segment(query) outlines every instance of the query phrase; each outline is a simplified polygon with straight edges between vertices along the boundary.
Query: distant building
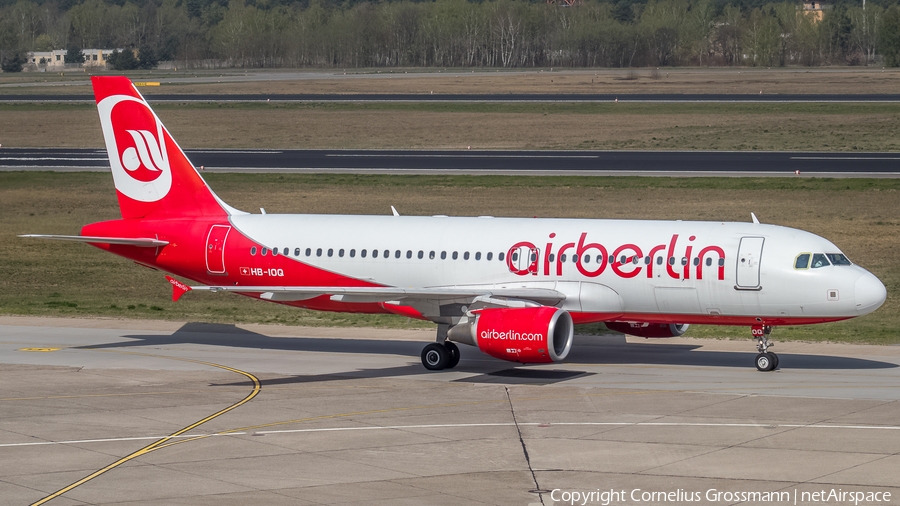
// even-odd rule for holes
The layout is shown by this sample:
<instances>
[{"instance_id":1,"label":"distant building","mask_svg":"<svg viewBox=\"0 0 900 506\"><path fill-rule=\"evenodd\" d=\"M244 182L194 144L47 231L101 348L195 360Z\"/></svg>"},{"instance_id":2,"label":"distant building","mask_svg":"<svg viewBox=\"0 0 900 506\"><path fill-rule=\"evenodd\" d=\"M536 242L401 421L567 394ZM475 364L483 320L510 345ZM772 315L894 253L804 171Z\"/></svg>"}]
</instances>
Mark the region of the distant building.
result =
<instances>
[{"instance_id":1,"label":"distant building","mask_svg":"<svg viewBox=\"0 0 900 506\"><path fill-rule=\"evenodd\" d=\"M824 16L824 12L832 7L821 1L815 0L804 0L802 8L802 12L807 15L812 17L817 22L822 20Z\"/></svg>"},{"instance_id":2,"label":"distant building","mask_svg":"<svg viewBox=\"0 0 900 506\"><path fill-rule=\"evenodd\" d=\"M68 51L64 49L58 49L56 50L41 52L29 52L27 56L28 64L33 65L37 70L45 69L57 71L67 68L100 67L106 67L108 57L115 49L82 49L85 60L83 64L65 64L65 57ZM117 49L119 52L123 49Z\"/></svg>"}]
</instances>

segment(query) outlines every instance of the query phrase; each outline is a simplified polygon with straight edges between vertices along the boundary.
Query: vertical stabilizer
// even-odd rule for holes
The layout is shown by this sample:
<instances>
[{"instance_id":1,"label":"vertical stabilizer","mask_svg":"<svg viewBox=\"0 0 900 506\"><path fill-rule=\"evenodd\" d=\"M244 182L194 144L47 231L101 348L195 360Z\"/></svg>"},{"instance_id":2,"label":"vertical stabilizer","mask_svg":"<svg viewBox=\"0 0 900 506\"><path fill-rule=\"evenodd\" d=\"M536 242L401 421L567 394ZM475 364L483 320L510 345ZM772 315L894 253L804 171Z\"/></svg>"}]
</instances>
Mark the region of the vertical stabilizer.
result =
<instances>
[{"instance_id":1,"label":"vertical stabilizer","mask_svg":"<svg viewBox=\"0 0 900 506\"><path fill-rule=\"evenodd\" d=\"M227 216L228 210L208 187L159 119L129 79L121 76L91 77L114 181L123 218L203 216Z\"/></svg>"}]
</instances>

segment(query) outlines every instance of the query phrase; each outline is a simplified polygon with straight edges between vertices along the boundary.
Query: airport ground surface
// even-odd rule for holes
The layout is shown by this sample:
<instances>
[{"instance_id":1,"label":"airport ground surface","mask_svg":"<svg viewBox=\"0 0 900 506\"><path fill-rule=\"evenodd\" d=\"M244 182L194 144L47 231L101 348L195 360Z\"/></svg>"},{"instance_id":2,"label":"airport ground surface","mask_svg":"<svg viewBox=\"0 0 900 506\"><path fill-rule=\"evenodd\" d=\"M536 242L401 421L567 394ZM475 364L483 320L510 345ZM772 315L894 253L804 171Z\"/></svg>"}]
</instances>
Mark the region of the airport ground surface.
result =
<instances>
[{"instance_id":1,"label":"airport ground surface","mask_svg":"<svg viewBox=\"0 0 900 506\"><path fill-rule=\"evenodd\" d=\"M562 492L624 490L628 498L615 504L658 504L664 501L641 499L643 492L700 493L703 504L734 504L742 501L706 495L713 489L722 492L787 491L790 503L813 504L812 492L891 492L887 505L900 499L900 408L900 347L783 343L776 346L782 368L769 374L754 370L752 341L678 339L651 341L613 336L579 336L568 362L542 367L513 366L465 347L457 369L428 374L419 363L419 352L432 333L420 331L213 325L121 320L44 319L2 316L0 322L0 496L3 504L32 504L130 455L134 457L53 499L50 504L419 504L559 504ZM827 504L854 504L845 498ZM157 442L190 426L177 437Z\"/></svg>"}]
</instances>

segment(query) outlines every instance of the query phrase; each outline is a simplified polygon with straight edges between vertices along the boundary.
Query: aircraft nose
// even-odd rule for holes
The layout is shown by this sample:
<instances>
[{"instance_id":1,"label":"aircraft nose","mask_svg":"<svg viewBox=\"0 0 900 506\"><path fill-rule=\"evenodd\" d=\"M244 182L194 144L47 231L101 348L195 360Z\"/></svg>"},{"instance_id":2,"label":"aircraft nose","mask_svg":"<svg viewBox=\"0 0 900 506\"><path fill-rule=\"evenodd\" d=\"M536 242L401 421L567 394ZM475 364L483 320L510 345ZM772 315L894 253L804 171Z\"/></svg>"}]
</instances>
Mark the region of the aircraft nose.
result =
<instances>
[{"instance_id":1,"label":"aircraft nose","mask_svg":"<svg viewBox=\"0 0 900 506\"><path fill-rule=\"evenodd\" d=\"M859 315L869 313L875 310L885 302L887 293L885 287L878 278L869 272L865 272L856 282L855 287L855 294L856 308Z\"/></svg>"}]
</instances>

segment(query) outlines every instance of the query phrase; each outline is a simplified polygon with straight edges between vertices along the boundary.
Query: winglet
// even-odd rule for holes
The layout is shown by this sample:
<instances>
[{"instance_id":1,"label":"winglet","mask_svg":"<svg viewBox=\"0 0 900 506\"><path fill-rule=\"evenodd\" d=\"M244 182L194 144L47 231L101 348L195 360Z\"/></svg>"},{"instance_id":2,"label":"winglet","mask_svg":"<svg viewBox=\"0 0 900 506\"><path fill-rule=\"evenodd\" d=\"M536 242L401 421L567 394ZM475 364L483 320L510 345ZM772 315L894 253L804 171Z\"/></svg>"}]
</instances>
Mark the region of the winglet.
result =
<instances>
[{"instance_id":1,"label":"winglet","mask_svg":"<svg viewBox=\"0 0 900 506\"><path fill-rule=\"evenodd\" d=\"M760 223L755 214L756 213L751 212L752 222L755 224L760 224Z\"/></svg>"},{"instance_id":2,"label":"winglet","mask_svg":"<svg viewBox=\"0 0 900 506\"><path fill-rule=\"evenodd\" d=\"M166 274L166 279L171 283L173 287L173 291L172 300L176 301L185 293L191 290L191 287L167 275Z\"/></svg>"},{"instance_id":3,"label":"winglet","mask_svg":"<svg viewBox=\"0 0 900 506\"><path fill-rule=\"evenodd\" d=\"M393 216L398 217L396 216L400 216L400 215L397 211L393 205L391 205L391 208Z\"/></svg>"}]
</instances>

